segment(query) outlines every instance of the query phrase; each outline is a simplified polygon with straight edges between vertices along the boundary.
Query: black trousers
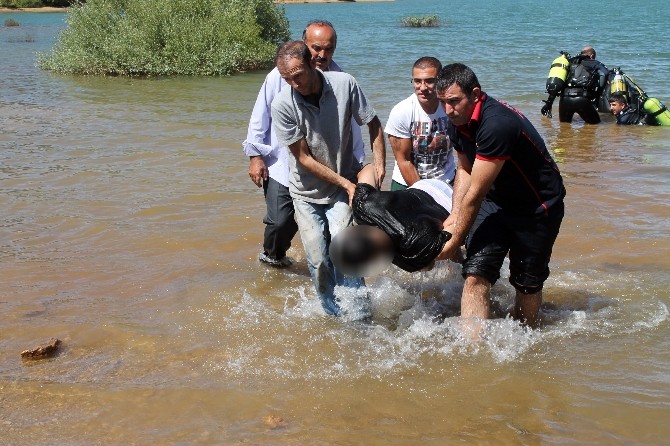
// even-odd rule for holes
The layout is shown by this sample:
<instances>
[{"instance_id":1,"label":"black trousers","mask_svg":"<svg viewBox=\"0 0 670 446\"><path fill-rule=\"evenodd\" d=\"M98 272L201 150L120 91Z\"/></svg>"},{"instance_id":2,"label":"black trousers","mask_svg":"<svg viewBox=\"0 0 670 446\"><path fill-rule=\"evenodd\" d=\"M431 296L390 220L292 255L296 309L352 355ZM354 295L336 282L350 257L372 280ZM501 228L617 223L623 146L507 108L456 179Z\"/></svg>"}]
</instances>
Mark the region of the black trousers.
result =
<instances>
[{"instance_id":1,"label":"black trousers","mask_svg":"<svg viewBox=\"0 0 670 446\"><path fill-rule=\"evenodd\" d=\"M559 103L559 122L571 122L575 113L577 113L587 124L597 124L601 122L599 114L593 102L584 96L561 96Z\"/></svg>"},{"instance_id":2,"label":"black trousers","mask_svg":"<svg viewBox=\"0 0 670 446\"><path fill-rule=\"evenodd\" d=\"M263 249L268 256L276 260L282 259L291 245L291 241L299 229L294 218L294 209L292 199L289 193L289 188L269 177L263 184L266 206L266 214L262 222L266 225L264 233Z\"/></svg>"}]
</instances>

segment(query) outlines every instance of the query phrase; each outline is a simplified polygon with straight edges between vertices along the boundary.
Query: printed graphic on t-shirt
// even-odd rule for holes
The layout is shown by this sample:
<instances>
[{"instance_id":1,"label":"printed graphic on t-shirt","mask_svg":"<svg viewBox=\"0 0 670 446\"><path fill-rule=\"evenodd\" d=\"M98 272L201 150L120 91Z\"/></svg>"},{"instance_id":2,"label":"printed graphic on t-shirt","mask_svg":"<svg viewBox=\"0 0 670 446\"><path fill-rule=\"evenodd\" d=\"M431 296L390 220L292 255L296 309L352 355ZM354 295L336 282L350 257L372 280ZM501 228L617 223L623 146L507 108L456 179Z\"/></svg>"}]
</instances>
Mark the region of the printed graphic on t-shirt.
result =
<instances>
[{"instance_id":1,"label":"printed graphic on t-shirt","mask_svg":"<svg viewBox=\"0 0 670 446\"><path fill-rule=\"evenodd\" d=\"M447 125L448 119L445 115L429 121L416 121L411 123L411 130L413 146L412 153L412 162L416 166L418 173L421 178L439 178L444 176L448 165L453 146L447 134Z\"/></svg>"}]
</instances>

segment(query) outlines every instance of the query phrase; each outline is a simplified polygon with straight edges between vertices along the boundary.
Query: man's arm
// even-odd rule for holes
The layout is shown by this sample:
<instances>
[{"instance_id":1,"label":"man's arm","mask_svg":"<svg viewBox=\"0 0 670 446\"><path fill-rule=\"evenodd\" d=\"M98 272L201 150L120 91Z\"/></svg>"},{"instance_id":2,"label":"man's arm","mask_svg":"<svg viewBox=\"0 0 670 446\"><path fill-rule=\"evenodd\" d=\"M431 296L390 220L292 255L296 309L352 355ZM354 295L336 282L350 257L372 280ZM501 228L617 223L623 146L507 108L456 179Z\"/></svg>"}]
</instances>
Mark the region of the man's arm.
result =
<instances>
[{"instance_id":1,"label":"man's arm","mask_svg":"<svg viewBox=\"0 0 670 446\"><path fill-rule=\"evenodd\" d=\"M263 157L272 152L272 147L265 142L270 140L271 120L269 109L273 96L272 94L267 103L268 90L267 79L263 84L260 90L255 103L249 123L247 137L243 144L245 154L249 156L250 161L249 166L249 175L252 181L258 187L262 187L263 180L267 180L269 173Z\"/></svg>"},{"instance_id":2,"label":"man's arm","mask_svg":"<svg viewBox=\"0 0 670 446\"><path fill-rule=\"evenodd\" d=\"M362 165L365 161L365 145L362 138L361 126L352 123L352 135L354 152L354 156ZM334 72L343 72L342 68L333 60L332 60L327 70Z\"/></svg>"},{"instance_id":3,"label":"man's arm","mask_svg":"<svg viewBox=\"0 0 670 446\"><path fill-rule=\"evenodd\" d=\"M250 178L258 187L262 187L262 182L268 178L269 173L263 157L268 155L276 149L270 144L271 140L271 124L270 105L277 94L281 89L281 78L277 72L272 71L268 75L260 89L249 121L247 137L243 143L244 153L250 158L249 173Z\"/></svg>"},{"instance_id":4,"label":"man's arm","mask_svg":"<svg viewBox=\"0 0 670 446\"><path fill-rule=\"evenodd\" d=\"M265 163L261 155L250 156L249 175L253 183L257 185L258 188L262 187L263 181L268 179L269 172Z\"/></svg>"},{"instance_id":5,"label":"man's arm","mask_svg":"<svg viewBox=\"0 0 670 446\"><path fill-rule=\"evenodd\" d=\"M456 181L456 190L454 191L453 206L452 210L455 217L455 222L453 226L452 237L445 245L442 251L437 258L442 259L454 258L457 251L463 243L479 211L480 205L503 166L505 160L486 160L476 159L468 176L465 167L461 173L460 160L465 157L459 153L459 170ZM465 181L469 182L466 189Z\"/></svg>"},{"instance_id":6,"label":"man's arm","mask_svg":"<svg viewBox=\"0 0 670 446\"><path fill-rule=\"evenodd\" d=\"M316 160L312 155L305 138L302 138L289 146L289 149L298 163L299 163L308 170L315 176L325 181L336 185L346 190L349 197L350 205L355 189L355 184L340 175L325 165Z\"/></svg>"},{"instance_id":7,"label":"man's arm","mask_svg":"<svg viewBox=\"0 0 670 446\"><path fill-rule=\"evenodd\" d=\"M462 200L470 185L470 176L472 169L472 165L466 155L460 152L456 152L458 157L457 167L452 194L452 209L449 217L445 221L443 226L448 232L453 233L456 220Z\"/></svg>"},{"instance_id":8,"label":"man's arm","mask_svg":"<svg viewBox=\"0 0 670 446\"><path fill-rule=\"evenodd\" d=\"M370 137L370 141L373 153L373 162L376 173L377 182L376 187L380 189L385 175L385 170L386 150L384 136L381 123L378 117L374 115L374 118L367 124L368 126ZM353 196L353 190L350 194L350 201Z\"/></svg>"},{"instance_id":9,"label":"man's arm","mask_svg":"<svg viewBox=\"0 0 670 446\"><path fill-rule=\"evenodd\" d=\"M357 179L357 184L367 184L371 186L376 187L376 174L374 166L371 164L366 164L361 170L358 174Z\"/></svg>"},{"instance_id":10,"label":"man's arm","mask_svg":"<svg viewBox=\"0 0 670 446\"><path fill-rule=\"evenodd\" d=\"M385 170L386 150L383 129L380 121L373 108L368 102L360 87L356 82L354 78L350 76L351 87L349 100L352 113L352 120L360 125L367 124L369 132L371 148L373 152L373 165L375 166L377 179L377 187L381 187L382 182L385 176Z\"/></svg>"},{"instance_id":11,"label":"man's arm","mask_svg":"<svg viewBox=\"0 0 670 446\"><path fill-rule=\"evenodd\" d=\"M400 138L389 134L388 136L393 152L397 164L403 178L408 186L412 186L415 182L420 180L420 177L415 166L414 165L411 160L412 142L412 138Z\"/></svg>"}]
</instances>

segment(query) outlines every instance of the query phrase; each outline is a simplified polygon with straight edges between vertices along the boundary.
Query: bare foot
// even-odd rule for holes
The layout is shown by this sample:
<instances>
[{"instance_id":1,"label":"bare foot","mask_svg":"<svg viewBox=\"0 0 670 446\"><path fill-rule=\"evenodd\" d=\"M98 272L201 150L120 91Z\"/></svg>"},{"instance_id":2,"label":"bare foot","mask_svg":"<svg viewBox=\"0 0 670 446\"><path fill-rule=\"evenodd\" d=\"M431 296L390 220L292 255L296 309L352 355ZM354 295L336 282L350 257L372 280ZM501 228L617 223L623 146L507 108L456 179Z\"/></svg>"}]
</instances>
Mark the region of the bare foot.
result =
<instances>
[{"instance_id":1,"label":"bare foot","mask_svg":"<svg viewBox=\"0 0 670 446\"><path fill-rule=\"evenodd\" d=\"M484 333L485 325L485 320L478 318L474 317L470 317L466 318L460 317L460 328L464 339L470 341L477 341L482 339Z\"/></svg>"}]
</instances>

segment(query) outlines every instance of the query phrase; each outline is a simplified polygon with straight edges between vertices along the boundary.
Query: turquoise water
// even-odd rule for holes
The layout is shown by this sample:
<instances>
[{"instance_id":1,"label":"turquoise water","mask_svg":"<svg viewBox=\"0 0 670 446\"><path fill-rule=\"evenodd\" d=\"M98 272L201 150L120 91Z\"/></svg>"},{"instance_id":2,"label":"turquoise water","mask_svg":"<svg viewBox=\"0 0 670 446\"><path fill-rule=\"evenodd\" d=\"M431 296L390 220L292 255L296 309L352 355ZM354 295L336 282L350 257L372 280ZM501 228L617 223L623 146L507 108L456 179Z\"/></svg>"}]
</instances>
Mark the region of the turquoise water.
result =
<instances>
[{"instance_id":1,"label":"turquoise water","mask_svg":"<svg viewBox=\"0 0 670 446\"><path fill-rule=\"evenodd\" d=\"M334 22L339 36L336 60L358 79L384 123L392 106L411 93L411 63L424 54L473 66L487 92L514 105L529 116L552 149L567 183L566 216L554 251L540 330L528 331L505 319L490 320L482 341L469 341L456 318L462 281L456 264L444 262L431 272L411 275L392 269L368 282L373 296L374 325L362 326L324 317L315 299L298 239L290 253L297 263L287 271L268 270L256 261L262 233L263 195L249 180L241 145L252 106L265 72L247 73L227 78L124 79L58 76L35 69L35 52L49 50L64 22L65 14L9 13L21 27L0 27L0 351L0 437L3 444L258 444L307 445L581 444L655 445L668 443L670 410L670 129L654 127L618 127L605 115L603 125L563 124L540 115L548 66L561 49L574 53L591 43L606 66L620 66L649 93L670 103L670 53L662 37L667 30L667 2L652 0L618 14L612 2L588 2L578 14L574 2L399 1L380 3L300 4L285 6L295 38L309 19L324 18ZM63 340L61 354L37 363L23 362L18 353L55 335ZM441 28L409 29L398 26L402 15L440 14ZM510 303L514 292L503 276L492 292L503 304Z\"/></svg>"},{"instance_id":2,"label":"turquoise water","mask_svg":"<svg viewBox=\"0 0 670 446\"><path fill-rule=\"evenodd\" d=\"M406 82L414 60L423 55L434 55L444 63L461 62L472 67L489 93L518 105L530 115L535 111L538 95L542 93L549 66L561 49L576 55L587 43L595 47L601 61L610 67L620 66L651 94L670 102L670 90L664 73L670 63L670 51L663 37L668 23L667 5L661 0L646 2L630 7L626 14L620 16L614 3L607 1L592 1L577 11L574 1L560 0L551 2L507 0L493 2L481 1L451 1L402 0L379 4L356 3L316 5L307 4L287 6L293 37L299 38L305 23L314 18L324 17L333 22L339 34L337 59L379 98L381 110L386 110L393 104L384 102L384 98L390 96L397 100L396 88L408 92ZM415 15L438 15L444 25L438 28L403 28L398 26L401 17Z\"/></svg>"}]
</instances>

